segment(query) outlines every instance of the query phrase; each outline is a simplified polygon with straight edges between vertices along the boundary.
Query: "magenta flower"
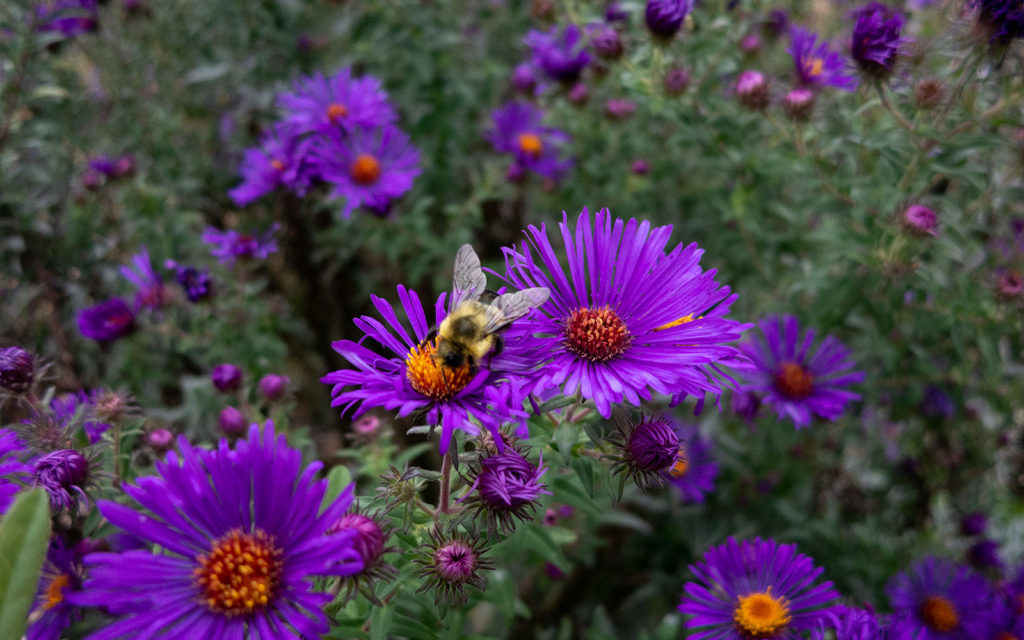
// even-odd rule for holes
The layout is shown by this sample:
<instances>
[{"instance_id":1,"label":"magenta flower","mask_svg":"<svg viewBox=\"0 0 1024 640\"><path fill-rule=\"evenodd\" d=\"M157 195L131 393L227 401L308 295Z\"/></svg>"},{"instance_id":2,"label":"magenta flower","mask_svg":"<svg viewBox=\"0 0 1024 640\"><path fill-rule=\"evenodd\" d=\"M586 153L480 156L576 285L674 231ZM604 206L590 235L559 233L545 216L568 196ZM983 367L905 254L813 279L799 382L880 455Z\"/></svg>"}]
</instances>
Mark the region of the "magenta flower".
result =
<instances>
[{"instance_id":1,"label":"magenta flower","mask_svg":"<svg viewBox=\"0 0 1024 640\"><path fill-rule=\"evenodd\" d=\"M553 25L547 32L531 30L524 39L524 43L532 49L532 65L546 74L549 78L562 83L571 84L579 79L583 70L591 60L581 31L576 25L570 24L562 28Z\"/></svg>"},{"instance_id":2,"label":"magenta flower","mask_svg":"<svg viewBox=\"0 0 1024 640\"><path fill-rule=\"evenodd\" d=\"M359 129L372 129L397 122L397 116L379 80L373 76L353 77L351 68L345 67L329 78L318 72L309 77L303 77L294 84L294 92L280 94L277 105L284 111L286 124L293 125L297 134L338 130L349 133Z\"/></svg>"},{"instance_id":3,"label":"magenta flower","mask_svg":"<svg viewBox=\"0 0 1024 640\"><path fill-rule=\"evenodd\" d=\"M235 230L222 231L213 227L207 227L202 236L202 241L207 244L212 245L211 255L218 258L221 263L232 267L237 259L256 260L266 259L269 255L278 251L278 247L274 235L280 226L274 222L267 231L260 234L241 233Z\"/></svg>"},{"instance_id":4,"label":"magenta flower","mask_svg":"<svg viewBox=\"0 0 1024 640\"><path fill-rule=\"evenodd\" d=\"M159 309L167 302L167 294L162 277L154 270L147 248L143 245L140 251L132 257L132 265L120 267L120 274L135 286L136 290L135 304L137 308L145 307L151 309Z\"/></svg>"},{"instance_id":5,"label":"magenta flower","mask_svg":"<svg viewBox=\"0 0 1024 640\"><path fill-rule=\"evenodd\" d=\"M241 184L229 191L229 195L237 206L244 206L275 190L282 188L290 190L300 196L305 194L313 177L308 155L311 142L309 138L301 136L297 126L287 123L279 123L262 135L258 146L245 151L240 170L243 180Z\"/></svg>"},{"instance_id":6,"label":"magenta flower","mask_svg":"<svg viewBox=\"0 0 1024 640\"><path fill-rule=\"evenodd\" d=\"M131 307L121 298L114 298L80 311L77 318L79 329L83 336L102 342L108 342L128 335L135 330L135 314Z\"/></svg>"},{"instance_id":7,"label":"magenta flower","mask_svg":"<svg viewBox=\"0 0 1024 640\"><path fill-rule=\"evenodd\" d=\"M569 136L561 131L541 124L544 114L542 110L529 104L512 102L505 105L492 113L494 128L488 136L495 149L500 152L512 154L514 167L531 171L551 180L560 180L572 166L573 160L565 156L565 149L571 142Z\"/></svg>"},{"instance_id":8,"label":"magenta flower","mask_svg":"<svg viewBox=\"0 0 1024 640\"><path fill-rule=\"evenodd\" d=\"M314 143L312 155L314 166L322 179L333 185L332 197L346 199L341 215L347 219L355 209L364 205L379 213L387 213L392 202L411 189L415 178L420 174L420 155L405 133L391 125L376 130L356 129L347 135L332 129Z\"/></svg>"},{"instance_id":9,"label":"magenta flower","mask_svg":"<svg viewBox=\"0 0 1024 640\"><path fill-rule=\"evenodd\" d=\"M794 26L791 31L791 42L787 52L792 56L799 81L806 86L813 87L832 86L842 90L853 91L857 86L856 77L846 74L847 60L839 53L831 50L827 41L817 42L818 37L816 33Z\"/></svg>"}]
</instances>

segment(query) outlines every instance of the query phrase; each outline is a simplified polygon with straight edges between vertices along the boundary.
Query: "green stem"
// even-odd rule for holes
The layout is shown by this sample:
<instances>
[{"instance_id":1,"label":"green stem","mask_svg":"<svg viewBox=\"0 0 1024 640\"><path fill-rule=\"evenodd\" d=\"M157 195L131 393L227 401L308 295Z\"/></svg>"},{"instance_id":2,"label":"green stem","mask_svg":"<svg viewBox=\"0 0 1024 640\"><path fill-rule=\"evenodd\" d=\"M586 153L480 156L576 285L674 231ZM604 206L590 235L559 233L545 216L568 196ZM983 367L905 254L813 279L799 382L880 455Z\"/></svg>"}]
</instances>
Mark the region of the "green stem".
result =
<instances>
[{"instance_id":1,"label":"green stem","mask_svg":"<svg viewBox=\"0 0 1024 640\"><path fill-rule=\"evenodd\" d=\"M446 514L450 512L449 499L450 501L450 483L451 461L450 456L446 453L443 459L441 473L440 499L439 512Z\"/></svg>"}]
</instances>

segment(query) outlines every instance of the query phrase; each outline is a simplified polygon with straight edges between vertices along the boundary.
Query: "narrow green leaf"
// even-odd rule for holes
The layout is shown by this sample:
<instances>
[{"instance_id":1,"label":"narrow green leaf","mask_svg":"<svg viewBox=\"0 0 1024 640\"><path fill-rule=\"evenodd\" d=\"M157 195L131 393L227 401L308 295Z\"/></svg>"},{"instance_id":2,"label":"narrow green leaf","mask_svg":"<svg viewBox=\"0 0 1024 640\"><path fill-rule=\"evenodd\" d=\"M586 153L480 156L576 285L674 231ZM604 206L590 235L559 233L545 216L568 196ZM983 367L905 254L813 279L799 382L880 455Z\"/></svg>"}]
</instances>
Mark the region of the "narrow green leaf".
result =
<instances>
[{"instance_id":1,"label":"narrow green leaf","mask_svg":"<svg viewBox=\"0 0 1024 640\"><path fill-rule=\"evenodd\" d=\"M46 491L40 487L23 491L0 522L0 638L21 638L25 632L29 611L35 595L50 536L50 519L49 502Z\"/></svg>"},{"instance_id":2,"label":"narrow green leaf","mask_svg":"<svg viewBox=\"0 0 1024 640\"><path fill-rule=\"evenodd\" d=\"M337 465L330 470L327 477L328 481L328 487L322 503L322 508L334 502L342 492L351 482L351 474L348 468L344 465Z\"/></svg>"},{"instance_id":3,"label":"narrow green leaf","mask_svg":"<svg viewBox=\"0 0 1024 640\"><path fill-rule=\"evenodd\" d=\"M394 608L390 606L383 607L375 607L371 613L370 628L370 634L371 640L387 640L394 612Z\"/></svg>"}]
</instances>

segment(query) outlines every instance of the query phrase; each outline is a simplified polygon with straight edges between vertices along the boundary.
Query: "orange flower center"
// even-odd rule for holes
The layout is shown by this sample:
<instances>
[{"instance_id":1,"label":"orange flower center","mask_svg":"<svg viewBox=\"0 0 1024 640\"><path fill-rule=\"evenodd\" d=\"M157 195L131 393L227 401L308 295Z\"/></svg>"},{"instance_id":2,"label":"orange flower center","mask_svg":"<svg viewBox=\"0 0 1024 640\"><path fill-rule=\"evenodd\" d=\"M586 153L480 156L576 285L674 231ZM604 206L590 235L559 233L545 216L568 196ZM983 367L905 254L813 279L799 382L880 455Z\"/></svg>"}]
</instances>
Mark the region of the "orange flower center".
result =
<instances>
[{"instance_id":1,"label":"orange flower center","mask_svg":"<svg viewBox=\"0 0 1024 640\"><path fill-rule=\"evenodd\" d=\"M274 546L272 537L258 528L252 535L236 528L214 542L210 554L198 558L199 565L194 571L195 580L202 593L203 600L210 610L230 616L248 614L266 607L275 594L283 573L282 550Z\"/></svg>"},{"instance_id":2,"label":"orange flower center","mask_svg":"<svg viewBox=\"0 0 1024 640\"><path fill-rule=\"evenodd\" d=\"M348 110L344 105L337 103L331 103L327 108L326 113L327 117L331 122L336 124L338 121L348 115Z\"/></svg>"},{"instance_id":3,"label":"orange flower center","mask_svg":"<svg viewBox=\"0 0 1024 640\"><path fill-rule=\"evenodd\" d=\"M688 462L685 456L686 456L685 448L681 446L678 450L676 460L668 472L673 478L681 478L688 472Z\"/></svg>"},{"instance_id":4,"label":"orange flower center","mask_svg":"<svg viewBox=\"0 0 1024 640\"><path fill-rule=\"evenodd\" d=\"M824 62L820 57L815 57L805 62L804 69L808 76L815 77L821 75L824 69Z\"/></svg>"},{"instance_id":5,"label":"orange flower center","mask_svg":"<svg viewBox=\"0 0 1024 640\"><path fill-rule=\"evenodd\" d=\"M774 379L776 389L782 394L791 399L798 400L808 397L813 391L814 379L810 372L802 365L791 361L785 361L780 366Z\"/></svg>"},{"instance_id":6,"label":"orange flower center","mask_svg":"<svg viewBox=\"0 0 1024 640\"><path fill-rule=\"evenodd\" d=\"M405 361L407 378L415 391L436 401L444 401L454 397L472 381L472 372L468 362L457 368L447 367L440 363L436 357L438 338L431 342L426 341L410 349Z\"/></svg>"},{"instance_id":7,"label":"orange flower center","mask_svg":"<svg viewBox=\"0 0 1024 640\"><path fill-rule=\"evenodd\" d=\"M53 578L47 587L45 592L46 600L43 606L43 610L49 610L60 604L64 599L64 591L70 583L70 576L62 573Z\"/></svg>"},{"instance_id":8,"label":"orange flower center","mask_svg":"<svg viewBox=\"0 0 1024 640\"><path fill-rule=\"evenodd\" d=\"M375 183L380 178L381 166L377 159L368 154L361 154L356 158L351 167L350 172L352 179L359 184L367 185Z\"/></svg>"},{"instance_id":9,"label":"orange flower center","mask_svg":"<svg viewBox=\"0 0 1024 640\"><path fill-rule=\"evenodd\" d=\"M733 617L735 624L746 638L757 639L773 638L790 623L791 619L788 602L784 599L777 598L771 595L771 587L764 592L756 592L739 598Z\"/></svg>"},{"instance_id":10,"label":"orange flower center","mask_svg":"<svg viewBox=\"0 0 1024 640\"><path fill-rule=\"evenodd\" d=\"M999 633L995 636L994 640L1019 640L1017 636L1012 633L1004 631Z\"/></svg>"},{"instance_id":11,"label":"orange flower center","mask_svg":"<svg viewBox=\"0 0 1024 640\"><path fill-rule=\"evenodd\" d=\"M275 170L280 172L286 168L286 164L282 160L278 159L272 159L270 163L271 167Z\"/></svg>"},{"instance_id":12,"label":"orange flower center","mask_svg":"<svg viewBox=\"0 0 1024 640\"><path fill-rule=\"evenodd\" d=\"M568 350L587 360L594 362L605 362L619 356L629 347L633 338L626 325L615 311L608 306L595 309L581 308L572 311L565 324L565 343Z\"/></svg>"},{"instance_id":13,"label":"orange flower center","mask_svg":"<svg viewBox=\"0 0 1024 640\"><path fill-rule=\"evenodd\" d=\"M543 143L541 139L538 135L531 133L521 133L518 137L518 144L519 148L522 152L535 157L539 156L541 154L543 147Z\"/></svg>"},{"instance_id":14,"label":"orange flower center","mask_svg":"<svg viewBox=\"0 0 1024 640\"><path fill-rule=\"evenodd\" d=\"M941 633L948 633L959 626L959 618L953 605L947 598L937 595L930 595L924 599L920 609L920 614L926 625L932 629Z\"/></svg>"}]
</instances>

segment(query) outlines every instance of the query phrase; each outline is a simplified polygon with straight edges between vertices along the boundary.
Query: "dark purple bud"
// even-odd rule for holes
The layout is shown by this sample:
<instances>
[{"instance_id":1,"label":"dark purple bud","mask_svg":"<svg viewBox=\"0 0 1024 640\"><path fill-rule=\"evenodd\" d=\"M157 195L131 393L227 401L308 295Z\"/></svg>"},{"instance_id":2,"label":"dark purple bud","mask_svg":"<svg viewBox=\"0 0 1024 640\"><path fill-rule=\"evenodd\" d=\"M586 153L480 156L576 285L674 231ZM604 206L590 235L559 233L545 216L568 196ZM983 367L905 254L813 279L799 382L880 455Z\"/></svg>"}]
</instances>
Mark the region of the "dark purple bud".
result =
<instances>
[{"instance_id":1,"label":"dark purple bud","mask_svg":"<svg viewBox=\"0 0 1024 640\"><path fill-rule=\"evenodd\" d=\"M480 462L481 468L476 478L477 488L481 499L488 509L497 510L515 510L534 501L543 493L548 493L540 480L546 470L532 464L513 448L507 446L504 452L483 458Z\"/></svg>"},{"instance_id":2,"label":"dark purple bud","mask_svg":"<svg viewBox=\"0 0 1024 640\"><path fill-rule=\"evenodd\" d=\"M24 393L30 389L34 381L35 374L33 358L29 352L17 346L0 349L0 388L16 394Z\"/></svg>"},{"instance_id":3,"label":"dark purple bud","mask_svg":"<svg viewBox=\"0 0 1024 640\"><path fill-rule=\"evenodd\" d=\"M648 0L645 11L645 21L648 28L654 35L664 38L670 38L679 31L686 17L692 9L694 0Z\"/></svg>"},{"instance_id":4,"label":"dark purple bud","mask_svg":"<svg viewBox=\"0 0 1024 640\"><path fill-rule=\"evenodd\" d=\"M960 526L961 533L966 536L975 536L983 534L987 527L987 517L983 512L977 511L966 515L961 519Z\"/></svg>"},{"instance_id":5,"label":"dark purple bud","mask_svg":"<svg viewBox=\"0 0 1024 640\"><path fill-rule=\"evenodd\" d=\"M792 120L800 122L808 120L812 114L815 102L815 95L813 91L804 87L799 87L790 91L785 97L783 103L783 109L787 116Z\"/></svg>"},{"instance_id":6,"label":"dark purple bud","mask_svg":"<svg viewBox=\"0 0 1024 640\"><path fill-rule=\"evenodd\" d=\"M146 444L151 448L158 452L164 452L168 450L172 447L174 440L174 435L168 429L162 428L158 428L148 433L145 438Z\"/></svg>"},{"instance_id":7,"label":"dark purple bud","mask_svg":"<svg viewBox=\"0 0 1024 640\"><path fill-rule=\"evenodd\" d=\"M627 119L636 111L636 103L627 99L609 99L605 105L605 114L608 119L615 121L619 121Z\"/></svg>"},{"instance_id":8,"label":"dark purple bud","mask_svg":"<svg viewBox=\"0 0 1024 640\"><path fill-rule=\"evenodd\" d=\"M664 420L653 419L648 421L641 422L634 428L627 441L626 450L631 466L641 471L652 472L666 470L674 464L677 458L679 449L679 440L677 435L670 425Z\"/></svg>"},{"instance_id":9,"label":"dark purple bud","mask_svg":"<svg viewBox=\"0 0 1024 640\"><path fill-rule=\"evenodd\" d=\"M512 75L512 83L516 90L522 93L531 94L535 91L537 82L533 68L529 64L523 63L515 68Z\"/></svg>"},{"instance_id":10,"label":"dark purple bud","mask_svg":"<svg viewBox=\"0 0 1024 640\"><path fill-rule=\"evenodd\" d=\"M778 38L788 33L789 29L789 17L787 12L782 9L774 9L769 13L764 25L764 31L766 35L772 38Z\"/></svg>"},{"instance_id":11,"label":"dark purple bud","mask_svg":"<svg viewBox=\"0 0 1024 640\"><path fill-rule=\"evenodd\" d=\"M74 506L77 495L85 495L82 488L89 475L89 462L82 454L74 450L58 450L41 456L32 463L38 484L44 487L49 495L51 504L54 509L61 509Z\"/></svg>"},{"instance_id":12,"label":"dark purple bud","mask_svg":"<svg viewBox=\"0 0 1024 640\"><path fill-rule=\"evenodd\" d=\"M342 517L328 530L328 534L333 534L343 531L354 531L353 545L362 558L364 571L373 566L383 553L385 541L385 535L381 527L374 519L360 513L349 513Z\"/></svg>"},{"instance_id":13,"label":"dark purple bud","mask_svg":"<svg viewBox=\"0 0 1024 640\"><path fill-rule=\"evenodd\" d=\"M589 91L585 83L579 82L570 88L567 97L570 103L579 106L585 105L589 99Z\"/></svg>"},{"instance_id":14,"label":"dark purple bud","mask_svg":"<svg viewBox=\"0 0 1024 640\"><path fill-rule=\"evenodd\" d=\"M473 577L478 565L478 556L473 546L463 540L455 539L439 545L433 556L434 566L437 577L450 584L460 584L467 581Z\"/></svg>"},{"instance_id":15,"label":"dark purple bud","mask_svg":"<svg viewBox=\"0 0 1024 640\"><path fill-rule=\"evenodd\" d=\"M906 207L903 212L901 221L903 228L913 235L922 236L930 235L937 236L938 219L935 211L928 207L918 204L913 204Z\"/></svg>"},{"instance_id":16,"label":"dark purple bud","mask_svg":"<svg viewBox=\"0 0 1024 640\"><path fill-rule=\"evenodd\" d=\"M626 21L630 13L621 7L618 2L612 2L607 7L605 13L605 20L608 22L617 22Z\"/></svg>"},{"instance_id":17,"label":"dark purple bud","mask_svg":"<svg viewBox=\"0 0 1024 640\"><path fill-rule=\"evenodd\" d=\"M982 539L971 546L968 550L967 555L967 559L970 564L979 569L995 568L999 568L1003 567L1003 563L998 554L999 546L997 542L987 539Z\"/></svg>"},{"instance_id":18,"label":"dark purple bud","mask_svg":"<svg viewBox=\"0 0 1024 640\"><path fill-rule=\"evenodd\" d=\"M267 400L274 401L279 400L286 392L291 379L286 376L271 374L267 374L261 378L258 384L259 391Z\"/></svg>"},{"instance_id":19,"label":"dark purple bud","mask_svg":"<svg viewBox=\"0 0 1024 640\"><path fill-rule=\"evenodd\" d=\"M902 15L886 6L877 2L871 2L857 12L857 21L853 31L851 46L851 55L863 74L875 77L885 77L891 73L899 50L900 34L903 23Z\"/></svg>"},{"instance_id":20,"label":"dark purple bud","mask_svg":"<svg viewBox=\"0 0 1024 640\"><path fill-rule=\"evenodd\" d=\"M108 155L99 155L89 160L88 164L89 168L109 178L117 176L117 168L116 161Z\"/></svg>"},{"instance_id":21,"label":"dark purple bud","mask_svg":"<svg viewBox=\"0 0 1024 640\"><path fill-rule=\"evenodd\" d=\"M739 75L735 88L737 98L744 107L756 111L762 111L769 105L769 83L760 72L752 70L746 70Z\"/></svg>"},{"instance_id":22,"label":"dark purple bud","mask_svg":"<svg viewBox=\"0 0 1024 640\"><path fill-rule=\"evenodd\" d=\"M215 387L222 392L231 392L236 391L240 388L242 379L242 371L236 366L229 363L225 363L216 366L213 370L211 375L211 379Z\"/></svg>"},{"instance_id":23,"label":"dark purple bud","mask_svg":"<svg viewBox=\"0 0 1024 640\"><path fill-rule=\"evenodd\" d=\"M617 59L623 54L623 47L620 35L616 29L608 25L598 26L591 36L591 45L597 55L602 58L607 59Z\"/></svg>"},{"instance_id":24,"label":"dark purple bud","mask_svg":"<svg viewBox=\"0 0 1024 640\"><path fill-rule=\"evenodd\" d=\"M760 398L754 393L747 391L738 391L733 393L731 404L732 411L740 418L747 422L752 422L757 416L761 403Z\"/></svg>"},{"instance_id":25,"label":"dark purple bud","mask_svg":"<svg viewBox=\"0 0 1024 640\"><path fill-rule=\"evenodd\" d=\"M248 424L243 414L237 409L231 406L227 406L220 412L218 423L220 428L223 433L229 436L238 436L244 434L248 427Z\"/></svg>"},{"instance_id":26,"label":"dark purple bud","mask_svg":"<svg viewBox=\"0 0 1024 640\"><path fill-rule=\"evenodd\" d=\"M631 172L636 175L647 175L650 170L650 165L646 160L638 158L633 160L630 166Z\"/></svg>"},{"instance_id":27,"label":"dark purple bud","mask_svg":"<svg viewBox=\"0 0 1024 640\"><path fill-rule=\"evenodd\" d=\"M527 176L527 170L518 162L512 162L509 166L506 173L506 179L511 183L518 184L523 182Z\"/></svg>"},{"instance_id":28,"label":"dark purple bud","mask_svg":"<svg viewBox=\"0 0 1024 640\"><path fill-rule=\"evenodd\" d=\"M114 298L80 311L78 317L78 326L83 336L97 341L106 342L128 335L135 330L135 315L130 306L122 298Z\"/></svg>"},{"instance_id":29,"label":"dark purple bud","mask_svg":"<svg viewBox=\"0 0 1024 640\"><path fill-rule=\"evenodd\" d=\"M690 74L685 69L676 67L668 70L664 78L664 87L666 92L671 95L678 95L684 92L687 88L690 82Z\"/></svg>"}]
</instances>

